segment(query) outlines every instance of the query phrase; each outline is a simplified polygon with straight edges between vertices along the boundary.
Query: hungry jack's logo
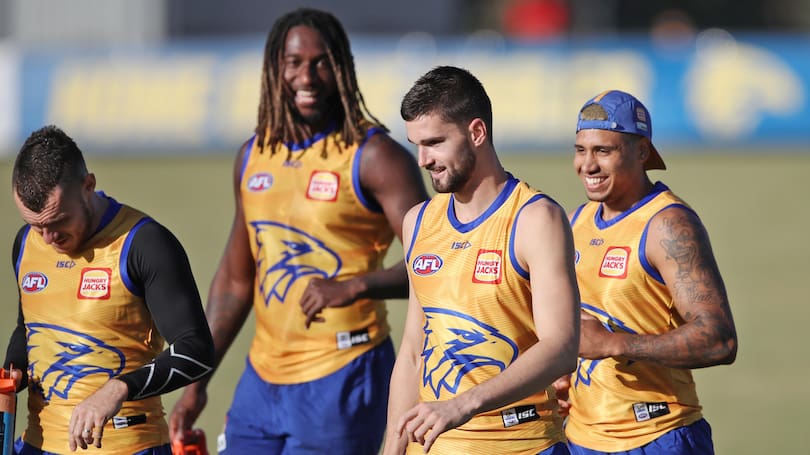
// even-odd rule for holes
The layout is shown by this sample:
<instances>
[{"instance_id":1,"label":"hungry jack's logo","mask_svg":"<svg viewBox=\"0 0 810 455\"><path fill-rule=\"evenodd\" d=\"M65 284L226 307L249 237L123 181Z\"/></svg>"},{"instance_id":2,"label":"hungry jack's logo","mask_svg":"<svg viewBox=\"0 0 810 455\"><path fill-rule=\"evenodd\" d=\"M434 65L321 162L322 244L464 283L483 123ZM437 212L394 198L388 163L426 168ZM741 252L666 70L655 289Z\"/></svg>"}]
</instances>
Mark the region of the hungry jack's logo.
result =
<instances>
[{"instance_id":1,"label":"hungry jack's logo","mask_svg":"<svg viewBox=\"0 0 810 455\"><path fill-rule=\"evenodd\" d=\"M306 196L309 199L330 202L336 201L337 197L340 180L339 174L329 171L319 171L317 170L312 172L308 185Z\"/></svg>"},{"instance_id":2,"label":"hungry jack's logo","mask_svg":"<svg viewBox=\"0 0 810 455\"><path fill-rule=\"evenodd\" d=\"M624 279L627 277L628 263L631 251L630 247L609 247L604 255L599 272L599 277Z\"/></svg>"},{"instance_id":3,"label":"hungry jack's logo","mask_svg":"<svg viewBox=\"0 0 810 455\"><path fill-rule=\"evenodd\" d=\"M502 281L502 250L494 250L480 249L478 253L472 279L472 283L498 284Z\"/></svg>"},{"instance_id":4,"label":"hungry jack's logo","mask_svg":"<svg viewBox=\"0 0 810 455\"><path fill-rule=\"evenodd\" d=\"M109 268L83 268L81 272L81 277L77 294L77 299L105 300L110 298L110 287L112 270Z\"/></svg>"}]
</instances>

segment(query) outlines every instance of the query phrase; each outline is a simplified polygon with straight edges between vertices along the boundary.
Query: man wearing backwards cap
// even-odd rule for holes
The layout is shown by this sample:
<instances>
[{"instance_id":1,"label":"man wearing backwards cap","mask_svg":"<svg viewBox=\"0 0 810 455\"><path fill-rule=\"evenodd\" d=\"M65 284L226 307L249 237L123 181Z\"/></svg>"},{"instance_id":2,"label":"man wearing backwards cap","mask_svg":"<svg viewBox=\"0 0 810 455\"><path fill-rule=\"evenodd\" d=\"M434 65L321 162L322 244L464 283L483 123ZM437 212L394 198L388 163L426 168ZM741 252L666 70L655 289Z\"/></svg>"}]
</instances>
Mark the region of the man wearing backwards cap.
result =
<instances>
[{"instance_id":1,"label":"man wearing backwards cap","mask_svg":"<svg viewBox=\"0 0 810 455\"><path fill-rule=\"evenodd\" d=\"M733 363L737 349L736 331L724 285L706 231L696 213L661 182L651 183L646 170L666 168L663 160L651 141L652 129L650 114L640 101L626 92L607 91L586 102L579 114L575 145L574 168L582 181L589 200L570 215L576 250L576 272L582 300L580 359L576 373L557 382L559 399L569 398L569 417L566 428L571 454L595 454L619 452L629 454L712 454L711 426L703 419L690 369Z\"/></svg>"}]
</instances>

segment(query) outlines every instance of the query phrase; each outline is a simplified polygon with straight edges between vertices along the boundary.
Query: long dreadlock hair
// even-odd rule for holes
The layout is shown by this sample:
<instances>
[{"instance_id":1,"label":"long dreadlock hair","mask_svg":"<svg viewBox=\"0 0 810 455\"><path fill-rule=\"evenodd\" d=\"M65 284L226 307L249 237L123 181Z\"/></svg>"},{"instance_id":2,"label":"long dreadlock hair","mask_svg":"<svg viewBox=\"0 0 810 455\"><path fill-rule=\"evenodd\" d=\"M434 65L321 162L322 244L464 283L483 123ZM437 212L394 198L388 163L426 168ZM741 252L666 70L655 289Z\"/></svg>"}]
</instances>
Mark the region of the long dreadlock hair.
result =
<instances>
[{"instance_id":1,"label":"long dreadlock hair","mask_svg":"<svg viewBox=\"0 0 810 455\"><path fill-rule=\"evenodd\" d=\"M283 52L288 31L296 26L304 25L318 31L323 41L331 68L336 80L341 106L336 119L343 143L350 144L359 143L364 137L370 125L388 131L382 123L369 112L357 83L353 57L347 35L341 24L332 14L315 9L301 8L286 14L278 19L273 26L266 41L261 81L261 91L257 125L255 131L260 148L265 143L274 154L278 145L283 142L301 143L307 139L305 128L295 119L295 108L293 98L285 95L282 62ZM323 149L322 156L326 155Z\"/></svg>"}]
</instances>

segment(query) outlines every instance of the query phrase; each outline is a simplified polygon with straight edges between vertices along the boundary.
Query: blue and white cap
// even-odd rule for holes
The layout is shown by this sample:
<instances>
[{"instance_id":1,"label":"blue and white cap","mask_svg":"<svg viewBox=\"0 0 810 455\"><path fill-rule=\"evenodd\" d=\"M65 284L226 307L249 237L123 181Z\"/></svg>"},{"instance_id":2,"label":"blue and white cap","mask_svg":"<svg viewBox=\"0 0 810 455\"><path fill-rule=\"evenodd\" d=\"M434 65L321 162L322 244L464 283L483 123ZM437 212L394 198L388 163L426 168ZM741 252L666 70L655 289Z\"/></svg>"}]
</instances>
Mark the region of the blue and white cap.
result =
<instances>
[{"instance_id":1,"label":"blue and white cap","mask_svg":"<svg viewBox=\"0 0 810 455\"><path fill-rule=\"evenodd\" d=\"M599 129L631 134L642 136L650 139L651 152L645 164L645 169L666 169L666 165L657 150L652 144L652 132L651 117L646 107L636 98L628 93L616 90L611 90L602 93L587 101L580 110L576 131L578 132L583 129ZM582 110L593 104L598 104L607 114L607 119L601 120L582 120Z\"/></svg>"}]
</instances>

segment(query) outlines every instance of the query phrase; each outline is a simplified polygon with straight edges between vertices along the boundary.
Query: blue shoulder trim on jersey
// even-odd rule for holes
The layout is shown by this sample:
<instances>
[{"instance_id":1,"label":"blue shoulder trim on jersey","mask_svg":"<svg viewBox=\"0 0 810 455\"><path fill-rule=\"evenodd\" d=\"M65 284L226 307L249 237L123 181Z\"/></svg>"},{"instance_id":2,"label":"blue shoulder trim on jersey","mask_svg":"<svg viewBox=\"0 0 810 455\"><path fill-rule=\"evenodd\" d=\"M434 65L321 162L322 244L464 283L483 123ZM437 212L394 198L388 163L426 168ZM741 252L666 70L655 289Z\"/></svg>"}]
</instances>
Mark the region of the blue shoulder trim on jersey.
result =
<instances>
[{"instance_id":1,"label":"blue shoulder trim on jersey","mask_svg":"<svg viewBox=\"0 0 810 455\"><path fill-rule=\"evenodd\" d=\"M522 206L520 208L515 216L511 230L508 248L510 260L514 269L519 275L525 279L530 279L529 272L522 268L517 260L514 247L514 243L517 225L519 217L525 207L534 202L543 199L548 199L554 203L553 199L544 194L538 194L533 196Z\"/></svg>"},{"instance_id":2,"label":"blue shoulder trim on jersey","mask_svg":"<svg viewBox=\"0 0 810 455\"><path fill-rule=\"evenodd\" d=\"M583 204L578 207L573 214L570 220L570 224L572 227L577 220L582 211L586 205L584 202Z\"/></svg>"},{"instance_id":3,"label":"blue shoulder trim on jersey","mask_svg":"<svg viewBox=\"0 0 810 455\"><path fill-rule=\"evenodd\" d=\"M654 198L659 194L670 189L666 185L659 181L660 182L656 182L650 193L645 196L630 208L616 217L608 221L604 221L602 217L603 209L603 204L600 204L594 216L594 222L596 227L601 230L609 227L617 223L631 214Z\"/></svg>"},{"instance_id":4,"label":"blue shoulder trim on jersey","mask_svg":"<svg viewBox=\"0 0 810 455\"><path fill-rule=\"evenodd\" d=\"M122 205L113 198L108 196L102 191L97 191L97 194L107 199L109 203L107 208L101 219L99 224L91 236L91 237L99 232L111 222L115 217L121 209Z\"/></svg>"},{"instance_id":5,"label":"blue shoulder trim on jersey","mask_svg":"<svg viewBox=\"0 0 810 455\"><path fill-rule=\"evenodd\" d=\"M422 220L424 212L432 199L429 199L422 203L422 207L420 208L415 222L413 231L411 239L407 252L405 256L406 266L410 262L410 258L411 254Z\"/></svg>"},{"instance_id":6,"label":"blue shoulder trim on jersey","mask_svg":"<svg viewBox=\"0 0 810 455\"><path fill-rule=\"evenodd\" d=\"M24 230L21 240L19 252L15 262L15 275L17 280L19 284L19 274L20 266L24 251L27 238L30 232L31 226L27 225Z\"/></svg>"},{"instance_id":7,"label":"blue shoulder trim on jersey","mask_svg":"<svg viewBox=\"0 0 810 455\"><path fill-rule=\"evenodd\" d=\"M360 169L361 157L366 143L373 135L383 131L377 128L370 128L367 132L356 153L352 165L352 185L360 203L369 210L376 213L382 213L382 209L376 201L367 199L365 194L363 192L360 177Z\"/></svg>"},{"instance_id":8,"label":"blue shoulder trim on jersey","mask_svg":"<svg viewBox=\"0 0 810 455\"><path fill-rule=\"evenodd\" d=\"M122 280L127 289L134 295L138 297L143 297L144 293L144 290L134 284L130 277L127 265L131 244L136 233L140 227L149 222L153 222L153 219L149 217L144 217L133 226L128 234L123 246L119 261L119 268Z\"/></svg>"},{"instance_id":9,"label":"blue shoulder trim on jersey","mask_svg":"<svg viewBox=\"0 0 810 455\"><path fill-rule=\"evenodd\" d=\"M468 233L485 221L491 215L506 201L518 184L519 180L509 174L506 184L500 193L489 207L480 215L474 220L468 223L461 223L456 217L454 207L454 197L451 195L447 211L447 216L451 226L461 233Z\"/></svg>"},{"instance_id":10,"label":"blue shoulder trim on jersey","mask_svg":"<svg viewBox=\"0 0 810 455\"><path fill-rule=\"evenodd\" d=\"M239 177L240 187L243 180L245 171L247 166L253 145L256 139L256 135L254 134L247 145L245 152L242 158L241 168L240 170Z\"/></svg>"},{"instance_id":11,"label":"blue shoulder trim on jersey","mask_svg":"<svg viewBox=\"0 0 810 455\"><path fill-rule=\"evenodd\" d=\"M285 143L285 145L289 150L293 152L307 149L319 141L327 137L328 135L337 130L337 123L330 123L325 129L325 130L317 133L312 137L305 140L301 143Z\"/></svg>"},{"instance_id":12,"label":"blue shoulder trim on jersey","mask_svg":"<svg viewBox=\"0 0 810 455\"><path fill-rule=\"evenodd\" d=\"M660 283L665 285L666 284L663 278L660 274L648 261L646 254L646 242L649 226L653 218L664 210L673 207L680 207L694 214L697 216L696 212L683 204L679 203L674 203L666 206L651 216L644 228L639 244L638 252L640 262L644 270L654 279Z\"/></svg>"}]
</instances>

